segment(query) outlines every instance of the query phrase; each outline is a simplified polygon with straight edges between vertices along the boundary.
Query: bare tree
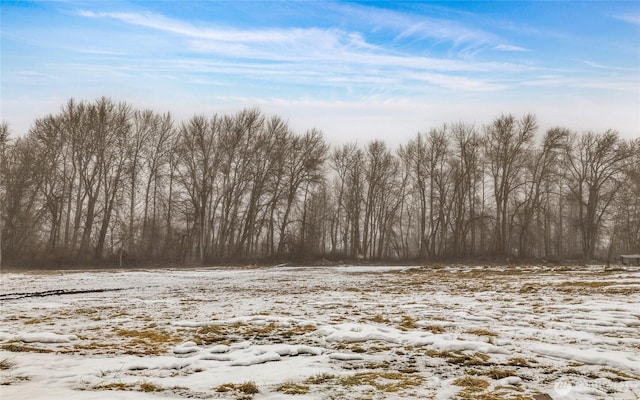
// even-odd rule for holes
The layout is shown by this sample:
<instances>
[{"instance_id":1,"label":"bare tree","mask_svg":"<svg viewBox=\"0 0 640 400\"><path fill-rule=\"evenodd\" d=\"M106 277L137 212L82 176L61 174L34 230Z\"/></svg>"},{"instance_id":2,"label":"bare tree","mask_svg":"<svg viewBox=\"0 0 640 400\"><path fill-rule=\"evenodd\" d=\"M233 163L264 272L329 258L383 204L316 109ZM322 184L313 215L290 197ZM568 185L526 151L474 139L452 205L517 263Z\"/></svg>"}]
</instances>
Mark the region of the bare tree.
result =
<instances>
[{"instance_id":1,"label":"bare tree","mask_svg":"<svg viewBox=\"0 0 640 400\"><path fill-rule=\"evenodd\" d=\"M337 148L331 153L330 162L331 167L336 176L334 180L334 191L337 192L334 197L336 212L331 219L331 255L335 256L339 253L345 256L357 256L359 250L352 245L359 240L359 235L355 232L360 227L359 215L361 191L359 187L353 187L361 184L361 180L363 156L362 152L354 142ZM357 236L356 240L352 235Z\"/></svg>"},{"instance_id":2,"label":"bare tree","mask_svg":"<svg viewBox=\"0 0 640 400\"><path fill-rule=\"evenodd\" d=\"M427 229L428 223L430 194L428 189L429 177L428 161L429 147L425 135L419 133L416 137L400 148L399 153L400 157L407 166L414 195L418 198L419 222L418 234L419 238L419 245L418 256L422 258L426 256L428 251L428 244Z\"/></svg>"},{"instance_id":3,"label":"bare tree","mask_svg":"<svg viewBox=\"0 0 640 400\"><path fill-rule=\"evenodd\" d=\"M593 258L605 217L617 193L623 185L623 173L633 153L631 145L620 139L617 132L609 130L601 134L587 133L578 138L574 137L571 143L566 147L567 157L567 167L571 175L571 181L569 186L573 199L577 202L578 210L578 219L577 223L581 234L582 254L585 263Z\"/></svg>"},{"instance_id":4,"label":"bare tree","mask_svg":"<svg viewBox=\"0 0 640 400\"><path fill-rule=\"evenodd\" d=\"M450 205L451 209L451 219L452 241L451 254L458 258L463 257L467 254L473 255L476 237L477 218L482 217L476 208L476 194L481 174L481 138L474 126L461 123L451 125L451 132L453 136L451 154L451 163L453 186Z\"/></svg>"},{"instance_id":5,"label":"bare tree","mask_svg":"<svg viewBox=\"0 0 640 400\"><path fill-rule=\"evenodd\" d=\"M372 141L366 148L366 166L364 175L366 187L366 194L364 200L364 215L362 245L362 251L365 257L372 258L381 258L385 249L385 242L390 233L391 223L399 205L395 200L396 189L395 180L398 169L398 162L384 143L380 141Z\"/></svg>"},{"instance_id":6,"label":"bare tree","mask_svg":"<svg viewBox=\"0 0 640 400\"><path fill-rule=\"evenodd\" d=\"M3 243L3 238L2 234L4 230L4 225L6 209L7 195L8 194L6 184L7 174L9 166L8 159L9 137L9 125L4 121L0 123L0 269L2 266Z\"/></svg>"},{"instance_id":7,"label":"bare tree","mask_svg":"<svg viewBox=\"0 0 640 400\"><path fill-rule=\"evenodd\" d=\"M42 213L38 203L38 195L42 182L43 172L39 158L34 150L34 141L28 137L19 139L9 146L5 145L3 163L7 163L3 167L3 188L6 194L3 198L3 207L4 212L3 223L2 245L8 258L23 259L28 256L34 256L38 250L40 225L42 221Z\"/></svg>"},{"instance_id":8,"label":"bare tree","mask_svg":"<svg viewBox=\"0 0 640 400\"><path fill-rule=\"evenodd\" d=\"M552 188L552 182L559 173L558 168L561 158L560 152L566 146L566 142L569 136L569 130L556 128L547 131L543 139L542 148L530 150L523 172L525 179L522 189L523 200L520 204L518 216L520 216L519 251L519 257L527 257L528 251L535 247L535 236L531 229L535 219L540 221L542 212L543 200ZM542 232L540 236L544 238L546 233Z\"/></svg>"},{"instance_id":9,"label":"bare tree","mask_svg":"<svg viewBox=\"0 0 640 400\"><path fill-rule=\"evenodd\" d=\"M144 203L142 219L142 229L143 247L147 256L154 256L154 247L162 253L172 239L171 237L173 181L173 174L175 170L171 161L176 159L173 153L176 148L176 132L172 117L169 113L161 114L154 114L151 118L151 133L149 139L142 148L142 168L146 177L144 184ZM164 193L165 187L168 191L166 205L167 218L165 225L165 240L159 240L158 233L160 196Z\"/></svg>"},{"instance_id":10,"label":"bare tree","mask_svg":"<svg viewBox=\"0 0 640 400\"><path fill-rule=\"evenodd\" d=\"M527 114L518 121L511 115L502 115L485 128L485 152L489 166L489 171L492 179L496 210L495 231L495 242L494 249L496 254L500 256L510 256L510 242L512 214L509 208L512 193L521 183L521 172L526 162L526 156L530 150L537 128L537 122L535 117Z\"/></svg>"},{"instance_id":11,"label":"bare tree","mask_svg":"<svg viewBox=\"0 0 640 400\"><path fill-rule=\"evenodd\" d=\"M10 141L7 123L0 124L0 261L95 262L122 260L180 260L184 262L214 262L232 259L344 257L373 259L394 258L461 258L490 253L503 257L580 256L587 260L623 251L640 252L640 140L624 141L613 131L578 136L563 128L549 129L538 145L535 139L536 119L528 114L520 119L504 114L485 127L483 136L473 125L459 123L438 127L418 135L394 152L382 141L374 141L362 147L352 144L335 147L325 163L329 149L320 131L293 132L286 121L276 116L267 118L257 109L244 109L232 115L194 116L176 128L171 115L133 109L104 97L92 102L69 100L59 113L36 119L26 136Z\"/></svg>"},{"instance_id":12,"label":"bare tree","mask_svg":"<svg viewBox=\"0 0 640 400\"><path fill-rule=\"evenodd\" d=\"M221 118L216 115L210 119L200 116L194 116L188 122L183 124L180 130L180 137L177 150L180 162L178 172L178 178L183 189L187 194L191 207L192 216L191 220L192 226L190 234L195 240L195 257L200 263L204 262L206 241L208 233L207 213L213 190L213 184L217 175L220 162L219 158L220 154L216 152L217 137L219 133L222 122Z\"/></svg>"},{"instance_id":13,"label":"bare tree","mask_svg":"<svg viewBox=\"0 0 640 400\"><path fill-rule=\"evenodd\" d=\"M110 99L102 98L95 105L96 114L95 127L97 134L97 156L100 185L102 189L102 219L94 252L94 259L102 259L105 241L112 219L118 195L122 193L122 183L127 161L130 157L131 149L129 145L131 106L123 103L113 103ZM124 239L124 232L120 233L120 240Z\"/></svg>"},{"instance_id":14,"label":"bare tree","mask_svg":"<svg viewBox=\"0 0 640 400\"><path fill-rule=\"evenodd\" d=\"M614 211L613 230L610 240L610 252L617 250L623 253L632 254L640 254L640 139L630 142L631 154L630 159L624 172L624 181L620 189L614 205Z\"/></svg>"},{"instance_id":15,"label":"bare tree","mask_svg":"<svg viewBox=\"0 0 640 400\"><path fill-rule=\"evenodd\" d=\"M448 164L449 150L448 128L446 125L439 129L431 129L427 137L427 173L429 185L429 206L427 240L427 255L432 258L438 257L443 255L447 241L446 238L448 221L450 212L449 201L449 192L451 184L451 171Z\"/></svg>"},{"instance_id":16,"label":"bare tree","mask_svg":"<svg viewBox=\"0 0 640 400\"><path fill-rule=\"evenodd\" d=\"M291 213L298 196L308 189L308 185L321 183L323 178L323 166L328 150L328 148L320 131L314 129L306 132L302 137L294 136L288 149L289 153L285 161L285 165L284 174L285 178L284 189L284 209L280 226L279 241L277 254L280 258L284 253L284 247L287 242L287 229L290 222Z\"/></svg>"}]
</instances>

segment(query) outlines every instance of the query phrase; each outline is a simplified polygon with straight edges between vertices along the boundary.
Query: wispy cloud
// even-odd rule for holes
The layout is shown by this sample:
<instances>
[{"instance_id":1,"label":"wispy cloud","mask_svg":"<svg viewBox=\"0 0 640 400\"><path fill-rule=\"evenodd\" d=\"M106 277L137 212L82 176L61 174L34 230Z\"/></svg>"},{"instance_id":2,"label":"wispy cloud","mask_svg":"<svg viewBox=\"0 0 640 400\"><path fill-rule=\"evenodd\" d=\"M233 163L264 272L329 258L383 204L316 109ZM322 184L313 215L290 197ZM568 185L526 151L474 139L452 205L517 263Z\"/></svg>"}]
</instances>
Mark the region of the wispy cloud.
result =
<instances>
[{"instance_id":1,"label":"wispy cloud","mask_svg":"<svg viewBox=\"0 0 640 400\"><path fill-rule=\"evenodd\" d=\"M525 48L519 46L504 44L500 44L493 47L493 50L508 52L528 52L529 50Z\"/></svg>"},{"instance_id":2,"label":"wispy cloud","mask_svg":"<svg viewBox=\"0 0 640 400\"><path fill-rule=\"evenodd\" d=\"M184 39L193 53L216 54L222 58L203 60L182 61L178 69L184 71L245 74L249 76L275 77L280 75L284 79L297 80L307 84L367 83L380 82L382 75L387 83L401 84L406 80L416 80L442 88L463 91L477 91L502 90L504 85L467 75L495 71L510 72L530 70L530 67L511 63L489 62L477 62L452 58L440 58L411 55L370 43L361 32L349 31L333 28L230 29L201 27L153 13L111 13L82 11L77 13L83 17L115 19L127 24L166 32ZM476 41L465 36L483 36L463 32L462 36L453 34L453 29L441 27L435 35L457 41ZM404 31L399 36L415 35L419 33ZM510 51L523 51L514 46ZM427 32L426 28L415 28ZM459 75L466 72L467 76Z\"/></svg>"},{"instance_id":3,"label":"wispy cloud","mask_svg":"<svg viewBox=\"0 0 640 400\"><path fill-rule=\"evenodd\" d=\"M395 33L396 40L412 39L417 40L434 40L441 43L450 43L454 49L460 51L490 45L501 40L497 36L489 32L467 26L459 22L443 18L437 18L370 6L334 4L334 10L352 20L358 20L378 30L385 29Z\"/></svg>"},{"instance_id":4,"label":"wispy cloud","mask_svg":"<svg viewBox=\"0 0 640 400\"><path fill-rule=\"evenodd\" d=\"M590 67L603 70L613 71L638 72L638 70L634 68L628 68L605 65L598 63L586 60L580 60L582 63Z\"/></svg>"},{"instance_id":5,"label":"wispy cloud","mask_svg":"<svg viewBox=\"0 0 640 400\"><path fill-rule=\"evenodd\" d=\"M640 23L637 4L621 1L607 11L597 4L531 2L526 7L470 2L441 3L409 2L352 2L339 0L316 2L285 1L257 3L195 1L186 6L179 2L40 2L29 8L3 2L2 55L3 115L13 122L28 109L32 116L57 110L61 100L69 96L86 98L107 95L145 107L177 111L180 117L253 105L290 118L303 130L312 125L333 132L337 141L361 131L363 138L394 132L410 133L459 118L481 121L503 112L535 112L543 118L558 116L552 123L596 129L602 126L625 128L637 137L639 86L637 50L628 36ZM600 23L613 27L605 34L591 28ZM37 104L46 97L48 108Z\"/></svg>"},{"instance_id":6,"label":"wispy cloud","mask_svg":"<svg viewBox=\"0 0 640 400\"><path fill-rule=\"evenodd\" d=\"M232 43L253 43L257 44L272 43L294 43L300 40L318 40L325 42L335 40L338 36L330 30L323 30L314 28L306 29L295 28L291 29L263 29L249 30L227 29L216 29L199 27L154 13L103 12L79 11L78 15L91 18L106 18L118 20L128 24L150 28L192 38Z\"/></svg>"},{"instance_id":7,"label":"wispy cloud","mask_svg":"<svg viewBox=\"0 0 640 400\"><path fill-rule=\"evenodd\" d=\"M622 21L630 23L636 25L640 25L640 14L628 14L626 15L620 15L614 16L614 18Z\"/></svg>"}]
</instances>

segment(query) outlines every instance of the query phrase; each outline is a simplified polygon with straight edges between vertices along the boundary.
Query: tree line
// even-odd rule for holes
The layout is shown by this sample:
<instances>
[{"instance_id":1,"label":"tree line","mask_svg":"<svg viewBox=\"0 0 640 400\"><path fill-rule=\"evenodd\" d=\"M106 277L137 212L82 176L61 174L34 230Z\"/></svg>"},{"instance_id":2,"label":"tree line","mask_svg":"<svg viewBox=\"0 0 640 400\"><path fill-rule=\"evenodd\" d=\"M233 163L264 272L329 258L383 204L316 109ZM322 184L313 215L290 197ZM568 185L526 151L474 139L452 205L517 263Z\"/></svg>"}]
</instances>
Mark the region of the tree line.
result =
<instances>
[{"instance_id":1,"label":"tree line","mask_svg":"<svg viewBox=\"0 0 640 400\"><path fill-rule=\"evenodd\" d=\"M197 115L179 123L170 114L136 109L127 103L101 98L92 102L69 100L59 113L38 118L24 136L12 138L7 123L0 124L0 206L1 260L17 265L58 265L104 263L211 263L288 260L471 260L479 258L609 259L620 253L640 252L640 138L624 141L615 131L579 133L560 127L541 132L535 116L501 115L485 126L458 122L433 128L392 149L382 141L331 146L316 128L296 134L280 116L267 116L257 109L244 109L232 115Z\"/></svg>"}]
</instances>

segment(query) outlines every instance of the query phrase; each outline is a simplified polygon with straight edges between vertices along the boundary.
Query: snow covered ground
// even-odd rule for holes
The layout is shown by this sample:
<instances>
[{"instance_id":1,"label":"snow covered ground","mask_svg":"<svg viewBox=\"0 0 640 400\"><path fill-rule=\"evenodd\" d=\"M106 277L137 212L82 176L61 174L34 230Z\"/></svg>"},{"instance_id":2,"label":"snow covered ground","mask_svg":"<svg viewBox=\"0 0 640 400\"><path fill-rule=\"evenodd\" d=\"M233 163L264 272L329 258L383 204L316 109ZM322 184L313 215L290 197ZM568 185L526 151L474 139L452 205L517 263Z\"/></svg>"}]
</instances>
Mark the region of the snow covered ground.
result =
<instances>
[{"instance_id":1,"label":"snow covered ground","mask_svg":"<svg viewBox=\"0 0 640 400\"><path fill-rule=\"evenodd\" d=\"M553 399L640 399L640 272L632 267L607 270L602 267L439 267L324 266L320 267L264 267L34 273L4 273L0 275L0 399L181 399L185 398L264 399L411 399L533 399L536 394L548 393Z\"/></svg>"}]
</instances>

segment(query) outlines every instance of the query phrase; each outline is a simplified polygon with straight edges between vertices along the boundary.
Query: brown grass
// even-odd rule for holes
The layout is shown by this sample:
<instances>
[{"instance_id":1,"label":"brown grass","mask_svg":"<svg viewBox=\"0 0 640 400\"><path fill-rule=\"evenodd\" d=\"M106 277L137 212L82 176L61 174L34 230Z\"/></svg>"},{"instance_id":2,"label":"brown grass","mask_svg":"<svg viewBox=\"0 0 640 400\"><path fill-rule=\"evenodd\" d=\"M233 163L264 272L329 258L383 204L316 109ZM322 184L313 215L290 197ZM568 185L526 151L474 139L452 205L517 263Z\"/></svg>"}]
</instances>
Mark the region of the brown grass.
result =
<instances>
[{"instance_id":1,"label":"brown grass","mask_svg":"<svg viewBox=\"0 0 640 400\"><path fill-rule=\"evenodd\" d=\"M385 317L380 314L377 314L369 320L373 321L371 322L380 323L389 323L390 321L389 319Z\"/></svg>"},{"instance_id":2,"label":"brown grass","mask_svg":"<svg viewBox=\"0 0 640 400\"><path fill-rule=\"evenodd\" d=\"M445 351L430 350L426 350L426 354L432 357L444 358L451 364L461 365L468 366L485 366L491 364L490 360L490 356L483 353L477 352L472 354L466 353L461 353Z\"/></svg>"},{"instance_id":3,"label":"brown grass","mask_svg":"<svg viewBox=\"0 0 640 400\"><path fill-rule=\"evenodd\" d=\"M138 330L132 329L115 329L114 333L119 336L129 340L125 347L125 354L140 355L158 355L166 352L172 346L180 342L181 338L173 336L166 332L161 330L153 329Z\"/></svg>"},{"instance_id":4,"label":"brown grass","mask_svg":"<svg viewBox=\"0 0 640 400\"><path fill-rule=\"evenodd\" d=\"M473 334L471 335L482 336L496 337L500 336L496 333L492 331L485 329L471 329L473 330L468 330L464 333Z\"/></svg>"},{"instance_id":5,"label":"brown grass","mask_svg":"<svg viewBox=\"0 0 640 400\"><path fill-rule=\"evenodd\" d=\"M160 392L164 390L163 387L147 381L142 381L144 382L139 383L139 390L143 392Z\"/></svg>"},{"instance_id":6,"label":"brown grass","mask_svg":"<svg viewBox=\"0 0 640 400\"><path fill-rule=\"evenodd\" d=\"M464 376L466 377L456 379L453 384L457 386L463 387L465 391L475 392L479 392L484 390L488 388L490 384L487 380L481 378L477 378L468 376Z\"/></svg>"},{"instance_id":7,"label":"brown grass","mask_svg":"<svg viewBox=\"0 0 640 400\"><path fill-rule=\"evenodd\" d=\"M526 367L530 367L532 363L522 357L512 357L507 361L507 365L512 366Z\"/></svg>"},{"instance_id":8,"label":"brown grass","mask_svg":"<svg viewBox=\"0 0 640 400\"><path fill-rule=\"evenodd\" d=\"M137 386L136 385L131 383L115 382L111 382L113 383L97 385L92 387L93 390L116 390L126 391L135 390L133 389Z\"/></svg>"},{"instance_id":9,"label":"brown grass","mask_svg":"<svg viewBox=\"0 0 640 400\"><path fill-rule=\"evenodd\" d=\"M330 374L326 373L322 373L320 374L314 375L308 378L303 382L306 384L312 384L316 385L326 383L331 380L335 379L335 375Z\"/></svg>"},{"instance_id":10,"label":"brown grass","mask_svg":"<svg viewBox=\"0 0 640 400\"><path fill-rule=\"evenodd\" d=\"M420 386L422 384L423 380L422 376L414 374L404 374L397 372L384 371L386 372L365 372L341 378L339 382L343 387L367 385L374 387L377 391L386 392L397 392L406 389Z\"/></svg>"},{"instance_id":11,"label":"brown grass","mask_svg":"<svg viewBox=\"0 0 640 400\"><path fill-rule=\"evenodd\" d=\"M48 317L40 317L36 318L30 318L24 321L23 323L26 325L36 324L49 323L51 322L51 319Z\"/></svg>"},{"instance_id":12,"label":"brown grass","mask_svg":"<svg viewBox=\"0 0 640 400\"><path fill-rule=\"evenodd\" d=\"M300 395L309 393L310 389L308 385L292 382L286 382L276 387L275 391L281 392L285 394L292 395Z\"/></svg>"},{"instance_id":13,"label":"brown grass","mask_svg":"<svg viewBox=\"0 0 640 400\"><path fill-rule=\"evenodd\" d=\"M486 376L492 379L496 380L501 379L512 376L517 376L516 371L508 369L502 369L495 367L491 367L493 368L482 370L475 370L468 373L475 375Z\"/></svg>"},{"instance_id":14,"label":"brown grass","mask_svg":"<svg viewBox=\"0 0 640 400\"><path fill-rule=\"evenodd\" d=\"M598 288L615 285L617 285L620 283L613 281L567 281L557 285L562 288L569 287L593 288Z\"/></svg>"},{"instance_id":15,"label":"brown grass","mask_svg":"<svg viewBox=\"0 0 640 400\"><path fill-rule=\"evenodd\" d=\"M444 333L446 330L443 326L439 325L428 325L430 326L425 326L424 329L431 332L431 333L436 334Z\"/></svg>"},{"instance_id":16,"label":"brown grass","mask_svg":"<svg viewBox=\"0 0 640 400\"><path fill-rule=\"evenodd\" d=\"M253 381L249 381L242 383L238 384L228 383L222 384L215 388L215 392L232 392L230 391L241 393L247 395L251 395L259 393L259 389Z\"/></svg>"},{"instance_id":17,"label":"brown grass","mask_svg":"<svg viewBox=\"0 0 640 400\"><path fill-rule=\"evenodd\" d=\"M0 370L8 370L14 367L15 366L15 362L7 358L3 358L5 359L0 360Z\"/></svg>"},{"instance_id":18,"label":"brown grass","mask_svg":"<svg viewBox=\"0 0 640 400\"><path fill-rule=\"evenodd\" d=\"M414 329L418 328L416 321L413 317L409 316L403 316L403 317L399 325L400 330L406 331L412 329Z\"/></svg>"},{"instance_id":19,"label":"brown grass","mask_svg":"<svg viewBox=\"0 0 640 400\"><path fill-rule=\"evenodd\" d=\"M15 352L23 352L44 353L52 353L53 351L49 349L35 347L22 345L14 343L9 343L2 345L1 349L6 351Z\"/></svg>"}]
</instances>

